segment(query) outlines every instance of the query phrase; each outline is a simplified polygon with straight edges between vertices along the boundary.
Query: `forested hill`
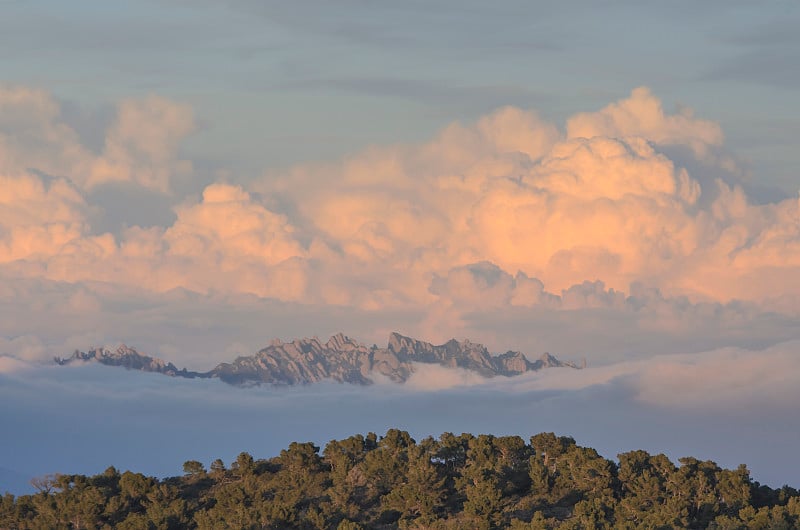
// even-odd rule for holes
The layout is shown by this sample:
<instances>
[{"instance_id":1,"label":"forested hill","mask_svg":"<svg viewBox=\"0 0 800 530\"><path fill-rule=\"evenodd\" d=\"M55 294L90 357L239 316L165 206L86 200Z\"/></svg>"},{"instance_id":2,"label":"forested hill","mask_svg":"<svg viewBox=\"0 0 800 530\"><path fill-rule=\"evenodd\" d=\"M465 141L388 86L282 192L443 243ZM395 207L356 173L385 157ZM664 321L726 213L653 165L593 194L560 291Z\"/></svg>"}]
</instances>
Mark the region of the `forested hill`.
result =
<instances>
[{"instance_id":1,"label":"forested hill","mask_svg":"<svg viewBox=\"0 0 800 530\"><path fill-rule=\"evenodd\" d=\"M309 384L325 380L364 385L372 384L377 374L399 383L405 382L413 373L417 363L438 365L472 371L485 377L512 376L551 367L577 367L574 363L560 361L546 352L533 362L520 352L512 351L497 355L491 354L485 346L465 340L459 341L453 339L441 345L436 345L394 333L390 334L387 347L368 346L340 333L323 343L318 338L300 339L285 343L278 339L252 356L242 356L229 363L221 363L209 372L196 372L177 368L173 363L149 356L123 345L114 350L102 348L91 349L87 352L75 351L71 357L54 359L60 365L90 362L186 378L217 378L232 385L245 386L262 384L283 385Z\"/></svg>"},{"instance_id":2,"label":"forested hill","mask_svg":"<svg viewBox=\"0 0 800 530\"><path fill-rule=\"evenodd\" d=\"M443 434L439 439L427 438L417 443L405 431L389 430L384 437L358 435L328 443L322 452L313 443L293 443L276 457L258 461L245 452L228 466L216 459L207 470L201 462L190 460L183 464L185 475L161 480L128 471L121 473L112 467L96 476L55 475L34 480L38 493L15 498L7 493L0 504L0 528L41 529L117 528L284 529L384 529L407 528L436 529L630 529L637 528L800 529L800 497L797 490L786 486L777 490L753 482L745 465L735 470L722 469L713 462L683 457L677 466L666 457L635 450L618 456L618 463L600 456L594 449L577 446L573 439L546 433L533 436L528 443L516 436L504 437Z\"/></svg>"}]
</instances>

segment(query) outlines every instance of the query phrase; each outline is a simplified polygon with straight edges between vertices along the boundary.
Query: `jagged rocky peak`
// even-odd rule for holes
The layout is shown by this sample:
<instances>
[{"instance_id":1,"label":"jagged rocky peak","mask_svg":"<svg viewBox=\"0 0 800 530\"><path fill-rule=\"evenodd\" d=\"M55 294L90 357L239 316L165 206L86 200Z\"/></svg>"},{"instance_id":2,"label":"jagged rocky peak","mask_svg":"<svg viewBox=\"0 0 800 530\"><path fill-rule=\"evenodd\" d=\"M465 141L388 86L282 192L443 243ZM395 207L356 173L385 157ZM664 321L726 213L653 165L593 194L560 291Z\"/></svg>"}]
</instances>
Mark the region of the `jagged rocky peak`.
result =
<instances>
[{"instance_id":1,"label":"jagged rocky peak","mask_svg":"<svg viewBox=\"0 0 800 530\"><path fill-rule=\"evenodd\" d=\"M136 350L125 345L121 344L114 350L104 347L90 349L86 352L75 350L71 357L65 359L60 357L55 359L59 364L64 364L71 361L96 361L98 362L114 360L121 360L125 359L133 361L151 361L156 360L151 357L139 354Z\"/></svg>"},{"instance_id":2,"label":"jagged rocky peak","mask_svg":"<svg viewBox=\"0 0 800 530\"><path fill-rule=\"evenodd\" d=\"M395 354L404 353L412 349L413 349L412 342L418 342L395 332L390 333L387 348Z\"/></svg>"},{"instance_id":3,"label":"jagged rocky peak","mask_svg":"<svg viewBox=\"0 0 800 530\"><path fill-rule=\"evenodd\" d=\"M228 363L221 363L211 370L203 373L180 371L172 364L159 359L140 354L136 350L123 345L113 351L97 349L85 353L76 351L69 359L55 359L60 364L67 364L73 361L95 361L104 364L183 377L218 378L225 382L240 386L263 384L282 385L308 384L326 380L365 385L372 384L375 376L379 374L399 383L405 382L414 372L416 364L437 364L448 367L458 367L477 372L485 377L512 376L543 368L567 366L575 368L573 363L563 363L548 353L531 363L522 352L512 351L493 356L484 345L465 340L452 339L438 346L393 332L389 335L387 348L369 347L341 333L335 334L324 343L315 337L286 342L276 339L252 356L241 356Z\"/></svg>"},{"instance_id":4,"label":"jagged rocky peak","mask_svg":"<svg viewBox=\"0 0 800 530\"><path fill-rule=\"evenodd\" d=\"M124 344L120 344L116 350L104 350L104 354L115 357L134 356L142 356L135 349L131 348Z\"/></svg>"},{"instance_id":5,"label":"jagged rocky peak","mask_svg":"<svg viewBox=\"0 0 800 530\"><path fill-rule=\"evenodd\" d=\"M161 373L172 376L195 377L199 375L195 372L188 372L185 368L180 370L172 363L140 353L134 349L123 344L112 350L106 347L90 349L86 352L76 351L67 359L58 357L54 359L57 364L66 365L75 362L96 362L104 365L125 367L126 369Z\"/></svg>"},{"instance_id":6,"label":"jagged rocky peak","mask_svg":"<svg viewBox=\"0 0 800 530\"><path fill-rule=\"evenodd\" d=\"M502 371L507 374L520 374L532 369L532 365L521 352L509 351L496 357L496 363L503 368Z\"/></svg>"},{"instance_id":7,"label":"jagged rocky peak","mask_svg":"<svg viewBox=\"0 0 800 530\"><path fill-rule=\"evenodd\" d=\"M516 375L534 369L533 365L527 361L524 355L518 352L511 352L498 356L491 355L487 348L481 344L472 342L468 340L459 341L452 339L441 345L435 345L398 334L392 333L389 339L388 349L403 360L426 363L434 363L452 367L459 367L475 371L486 377L490 377L498 375Z\"/></svg>"},{"instance_id":8,"label":"jagged rocky peak","mask_svg":"<svg viewBox=\"0 0 800 530\"><path fill-rule=\"evenodd\" d=\"M340 332L332 336L328 341L325 346L338 351L349 351L364 348L364 345L361 344Z\"/></svg>"},{"instance_id":9,"label":"jagged rocky peak","mask_svg":"<svg viewBox=\"0 0 800 530\"><path fill-rule=\"evenodd\" d=\"M561 366L564 364L548 352L546 352L541 355L539 359L545 367L557 366Z\"/></svg>"}]
</instances>

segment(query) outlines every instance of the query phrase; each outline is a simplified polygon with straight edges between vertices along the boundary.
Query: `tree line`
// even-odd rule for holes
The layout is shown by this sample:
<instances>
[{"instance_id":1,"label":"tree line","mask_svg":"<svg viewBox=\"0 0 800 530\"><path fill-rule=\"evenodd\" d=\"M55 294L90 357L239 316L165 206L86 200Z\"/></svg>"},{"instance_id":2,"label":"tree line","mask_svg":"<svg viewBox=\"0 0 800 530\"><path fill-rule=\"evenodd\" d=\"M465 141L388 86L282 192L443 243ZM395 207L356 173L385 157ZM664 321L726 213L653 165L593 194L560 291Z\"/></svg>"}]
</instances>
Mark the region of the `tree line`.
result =
<instances>
[{"instance_id":1,"label":"tree line","mask_svg":"<svg viewBox=\"0 0 800 530\"><path fill-rule=\"evenodd\" d=\"M744 464L733 470L723 469L713 462L681 457L677 465L664 456L637 450L618 455L618 461L607 460L591 448L578 446L573 438L543 432L531 437L528 444L520 437L445 433L416 442L407 432L391 428L382 438L372 433L329 442L322 451L312 443L292 443L273 458L256 460L245 451L227 466L218 458L207 467L195 459L183 463L184 476L160 479L111 467L95 476L56 474L31 481L39 492L15 497L9 493L0 498L0 529L78 529L101 528L128 529L294 529L345 530L372 529L582 529L800 529L800 493L788 485L775 490L753 480Z\"/></svg>"}]
</instances>

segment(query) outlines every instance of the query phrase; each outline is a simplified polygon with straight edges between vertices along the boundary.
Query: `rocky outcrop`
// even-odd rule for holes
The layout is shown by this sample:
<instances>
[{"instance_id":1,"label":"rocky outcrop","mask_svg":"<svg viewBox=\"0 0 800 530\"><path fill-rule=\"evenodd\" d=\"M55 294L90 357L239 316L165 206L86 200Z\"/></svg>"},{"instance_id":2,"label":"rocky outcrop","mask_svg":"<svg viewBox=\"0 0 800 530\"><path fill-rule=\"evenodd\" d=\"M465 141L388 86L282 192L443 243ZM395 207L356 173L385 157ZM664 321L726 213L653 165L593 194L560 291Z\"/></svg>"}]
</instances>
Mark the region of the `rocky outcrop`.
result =
<instances>
[{"instance_id":1,"label":"rocky outcrop","mask_svg":"<svg viewBox=\"0 0 800 530\"><path fill-rule=\"evenodd\" d=\"M81 352L77 350L69 358L62 358L58 357L53 360L58 364L65 365L80 362L96 362L110 366L119 366L131 370L136 370L148 372L155 372L171 376L190 377L197 377L203 375L196 372L189 372L184 368L180 370L173 364L160 359L141 354L137 351L123 344L115 350L103 348L92 349L87 352Z\"/></svg>"},{"instance_id":2,"label":"rocky outcrop","mask_svg":"<svg viewBox=\"0 0 800 530\"><path fill-rule=\"evenodd\" d=\"M276 341L253 356L239 357L231 363L221 363L207 374L211 377L217 377L226 382L239 385L258 383L265 383L289 385L311 383L328 380L358 384L371 384L370 374L375 371L396 380L404 380L410 372L410 366L402 365L395 360L385 356L376 349L369 348L342 334L336 334L323 344L317 338L296 340L288 343Z\"/></svg>"},{"instance_id":3,"label":"rocky outcrop","mask_svg":"<svg viewBox=\"0 0 800 530\"><path fill-rule=\"evenodd\" d=\"M395 333L391 334L386 348L368 347L340 333L323 343L317 338L295 340L287 343L277 340L253 355L240 357L229 363L221 363L209 372L200 373L177 369L173 364L141 354L123 345L116 350L95 349L85 353L76 351L69 359L56 359L57 364L67 364L77 361L91 362L183 377L218 378L227 383L239 386L262 384L283 385L309 384L326 380L363 385L371 384L377 373L397 383L405 382L412 375L416 363L433 364L473 371L485 377L512 376L549 367L577 367L571 363L564 363L547 353L531 363L521 352L510 351L500 355L493 355L482 345L465 340L460 342L453 339L441 345L435 345Z\"/></svg>"},{"instance_id":4,"label":"rocky outcrop","mask_svg":"<svg viewBox=\"0 0 800 530\"><path fill-rule=\"evenodd\" d=\"M485 346L465 340L460 342L453 339L442 345L437 346L395 333L391 333L387 348L401 360L415 362L434 363L452 367L459 367L478 372L483 376L490 377L498 375L511 376L550 367L569 367L576 368L575 364L562 362L548 353L544 353L538 360L531 362L521 352L511 351L495 356L490 353Z\"/></svg>"}]
</instances>

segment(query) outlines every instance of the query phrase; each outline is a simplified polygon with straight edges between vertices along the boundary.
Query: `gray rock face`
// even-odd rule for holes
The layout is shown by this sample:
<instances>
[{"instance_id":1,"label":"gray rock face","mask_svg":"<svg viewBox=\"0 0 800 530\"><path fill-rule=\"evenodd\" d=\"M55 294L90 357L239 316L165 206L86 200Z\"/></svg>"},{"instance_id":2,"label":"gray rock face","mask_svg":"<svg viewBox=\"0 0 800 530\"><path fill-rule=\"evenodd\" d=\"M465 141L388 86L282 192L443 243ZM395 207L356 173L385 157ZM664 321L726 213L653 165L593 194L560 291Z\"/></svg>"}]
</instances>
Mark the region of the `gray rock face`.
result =
<instances>
[{"instance_id":1,"label":"gray rock face","mask_svg":"<svg viewBox=\"0 0 800 530\"><path fill-rule=\"evenodd\" d=\"M374 371L396 380L405 380L410 372L410 366L403 365L396 360L381 354L380 350L369 348L342 334L336 334L323 344L317 338L296 340L286 343L276 341L253 356L239 357L231 363L221 363L207 374L211 377L217 377L226 382L238 385L265 383L284 385L304 384L318 382L326 379L363 385L373 383L369 376Z\"/></svg>"},{"instance_id":2,"label":"gray rock face","mask_svg":"<svg viewBox=\"0 0 800 530\"><path fill-rule=\"evenodd\" d=\"M325 380L364 385L372 384L374 375L379 374L399 383L405 382L414 371L414 363L436 364L448 367L457 367L477 372L485 377L512 376L549 367L565 367L578 368L572 363L565 363L546 353L534 362L529 361L523 353L511 351L495 356L482 345L465 340L460 342L453 339L441 345L435 345L395 333L391 334L386 348L368 347L340 333L331 337L324 345L317 338L296 340L286 343L277 340L254 355L240 357L229 363L221 363L209 372L200 373L177 369L173 364L141 354L123 345L115 351L95 349L85 353L76 351L71 358L55 360L59 365L79 361L88 361L180 377L218 378L227 383L239 386L263 384L282 385L308 384Z\"/></svg>"},{"instance_id":3,"label":"gray rock face","mask_svg":"<svg viewBox=\"0 0 800 530\"><path fill-rule=\"evenodd\" d=\"M130 348L123 344L115 350L100 348L92 349L86 352L75 351L70 358L54 358L55 362L60 365L65 365L77 362L96 362L110 366L119 366L127 369L160 373L171 376L177 376L191 378L203 375L196 372L189 372L185 368L180 370L173 364L160 359L141 354L134 349Z\"/></svg>"},{"instance_id":4,"label":"gray rock face","mask_svg":"<svg viewBox=\"0 0 800 530\"><path fill-rule=\"evenodd\" d=\"M560 361L548 353L543 354L538 360L531 362L521 352L511 351L495 356L490 353L485 346L465 340L460 342L453 339L442 345L437 346L398 334L393 332L389 338L388 349L400 359L406 361L433 363L453 367L460 367L477 372L486 377L490 377L498 375L512 376L549 367L567 367L578 368L572 363L566 363Z\"/></svg>"}]
</instances>

